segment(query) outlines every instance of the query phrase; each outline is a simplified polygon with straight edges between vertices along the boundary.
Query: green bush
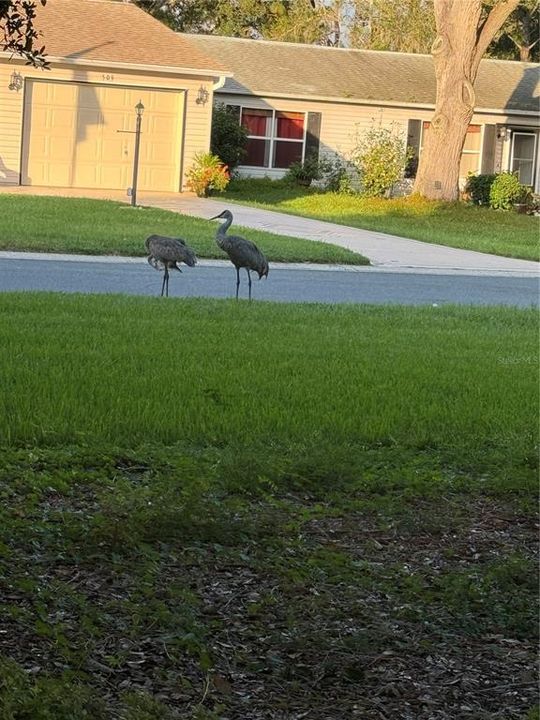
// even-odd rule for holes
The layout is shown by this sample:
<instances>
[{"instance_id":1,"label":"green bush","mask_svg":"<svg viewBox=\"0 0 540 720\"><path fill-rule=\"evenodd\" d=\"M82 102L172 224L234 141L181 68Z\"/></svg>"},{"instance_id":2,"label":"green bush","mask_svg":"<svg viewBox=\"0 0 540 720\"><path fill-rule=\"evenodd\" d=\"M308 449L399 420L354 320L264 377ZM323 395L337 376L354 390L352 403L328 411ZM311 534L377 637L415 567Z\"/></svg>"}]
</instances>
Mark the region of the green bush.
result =
<instances>
[{"instance_id":1,"label":"green bush","mask_svg":"<svg viewBox=\"0 0 540 720\"><path fill-rule=\"evenodd\" d=\"M211 152L219 157L224 164L232 171L236 166L240 164L246 155L247 135L247 130L239 122L237 116L221 103L214 107L212 119L211 146Z\"/></svg>"},{"instance_id":2,"label":"green bush","mask_svg":"<svg viewBox=\"0 0 540 720\"><path fill-rule=\"evenodd\" d=\"M295 184L309 186L313 180L321 179L323 172L323 165L314 157L308 157L302 162L298 161L291 164L287 172L284 177L284 180Z\"/></svg>"},{"instance_id":3,"label":"green bush","mask_svg":"<svg viewBox=\"0 0 540 720\"><path fill-rule=\"evenodd\" d=\"M211 153L196 153L194 157L194 162L187 174L187 186L200 197L206 197L213 190L224 191L229 183L230 177L227 166L223 164L219 157Z\"/></svg>"},{"instance_id":4,"label":"green bush","mask_svg":"<svg viewBox=\"0 0 540 720\"><path fill-rule=\"evenodd\" d=\"M351 176L349 163L336 156L334 159L326 161L323 171L323 177L324 189L328 191L344 195L351 195L355 193Z\"/></svg>"},{"instance_id":5,"label":"green bush","mask_svg":"<svg viewBox=\"0 0 540 720\"><path fill-rule=\"evenodd\" d=\"M408 161L411 156L411 149L407 149L405 140L401 129L393 123L390 127L373 127L362 136L357 137L357 144L351 154L351 161L359 173L361 181L363 194L370 197L384 196L396 182L402 178Z\"/></svg>"},{"instance_id":6,"label":"green bush","mask_svg":"<svg viewBox=\"0 0 540 720\"><path fill-rule=\"evenodd\" d=\"M508 210L512 208L514 204L526 199L529 189L520 183L516 175L509 172L504 172L497 175L491 186L489 198L491 207L495 209Z\"/></svg>"},{"instance_id":7,"label":"green bush","mask_svg":"<svg viewBox=\"0 0 540 720\"><path fill-rule=\"evenodd\" d=\"M494 174L478 174L470 173L468 176L465 190L468 194L473 204L488 206L490 205L490 193L492 185L498 175Z\"/></svg>"}]
</instances>

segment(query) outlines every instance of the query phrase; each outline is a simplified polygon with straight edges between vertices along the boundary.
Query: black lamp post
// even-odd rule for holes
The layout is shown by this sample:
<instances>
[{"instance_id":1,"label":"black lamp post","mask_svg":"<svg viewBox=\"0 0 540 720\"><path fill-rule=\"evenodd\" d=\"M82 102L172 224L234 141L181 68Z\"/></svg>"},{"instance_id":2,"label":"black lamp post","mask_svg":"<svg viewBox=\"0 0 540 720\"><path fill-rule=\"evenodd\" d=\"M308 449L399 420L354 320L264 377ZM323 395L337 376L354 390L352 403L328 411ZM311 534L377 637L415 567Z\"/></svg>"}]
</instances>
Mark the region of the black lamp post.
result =
<instances>
[{"instance_id":1,"label":"black lamp post","mask_svg":"<svg viewBox=\"0 0 540 720\"><path fill-rule=\"evenodd\" d=\"M135 146L133 172L132 187L131 200L131 206L136 206L137 185L138 175L139 155L141 128L142 116L145 108L141 100L135 107L136 115Z\"/></svg>"}]
</instances>

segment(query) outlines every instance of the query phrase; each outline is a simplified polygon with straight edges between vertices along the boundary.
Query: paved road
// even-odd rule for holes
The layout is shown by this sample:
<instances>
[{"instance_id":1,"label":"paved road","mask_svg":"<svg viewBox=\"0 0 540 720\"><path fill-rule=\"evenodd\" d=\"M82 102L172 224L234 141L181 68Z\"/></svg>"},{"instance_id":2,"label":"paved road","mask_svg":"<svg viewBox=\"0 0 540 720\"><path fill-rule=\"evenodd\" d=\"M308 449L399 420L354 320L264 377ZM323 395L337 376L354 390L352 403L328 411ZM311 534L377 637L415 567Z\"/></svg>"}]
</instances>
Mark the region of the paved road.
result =
<instances>
[{"instance_id":1,"label":"paved road","mask_svg":"<svg viewBox=\"0 0 540 720\"><path fill-rule=\"evenodd\" d=\"M294 302L355 303L437 304L454 303L480 305L508 305L525 307L538 304L538 278L530 277L481 275L399 272L369 268L346 269L323 267L278 266L273 264L267 280L253 282L253 299ZM162 275L150 268L145 259L72 257L39 259L34 255L0 253L0 291L36 290L91 293L121 293L137 295L159 295ZM234 296L236 272L228 262L202 261L196 268L185 268L181 274L172 273L170 283L170 295L177 297L200 296L224 298ZM247 297L247 283L243 288L243 294Z\"/></svg>"}]
</instances>

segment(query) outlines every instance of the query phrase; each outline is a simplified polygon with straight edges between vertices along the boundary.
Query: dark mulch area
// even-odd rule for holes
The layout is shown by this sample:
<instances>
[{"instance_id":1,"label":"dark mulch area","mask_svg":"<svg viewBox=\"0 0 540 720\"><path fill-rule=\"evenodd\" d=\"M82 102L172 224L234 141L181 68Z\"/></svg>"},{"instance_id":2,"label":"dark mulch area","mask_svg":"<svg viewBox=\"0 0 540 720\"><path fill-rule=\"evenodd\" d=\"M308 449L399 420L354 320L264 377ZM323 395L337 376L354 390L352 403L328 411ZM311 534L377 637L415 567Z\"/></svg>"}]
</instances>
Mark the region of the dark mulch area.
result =
<instances>
[{"instance_id":1,"label":"dark mulch area","mask_svg":"<svg viewBox=\"0 0 540 720\"><path fill-rule=\"evenodd\" d=\"M232 720L340 720L358 718L378 720L510 720L524 717L537 700L535 622L537 527L534 517L514 500L460 495L434 499L398 498L388 501L368 496L354 506L320 505L308 497L288 496L277 502L243 501L229 515L231 526L250 518L249 535L162 541L140 541L128 549L109 545L90 523L86 544L76 520L99 512L93 493L83 489L67 497L52 492L42 497L28 516L15 504L11 516L16 540L0 543L0 656L15 660L26 672L30 684L46 674L65 684L66 692L85 685L105 706L93 718L186 718ZM125 701L128 693L145 693L156 701L151 710L127 712ZM0 718L25 717L5 713Z\"/></svg>"}]
</instances>

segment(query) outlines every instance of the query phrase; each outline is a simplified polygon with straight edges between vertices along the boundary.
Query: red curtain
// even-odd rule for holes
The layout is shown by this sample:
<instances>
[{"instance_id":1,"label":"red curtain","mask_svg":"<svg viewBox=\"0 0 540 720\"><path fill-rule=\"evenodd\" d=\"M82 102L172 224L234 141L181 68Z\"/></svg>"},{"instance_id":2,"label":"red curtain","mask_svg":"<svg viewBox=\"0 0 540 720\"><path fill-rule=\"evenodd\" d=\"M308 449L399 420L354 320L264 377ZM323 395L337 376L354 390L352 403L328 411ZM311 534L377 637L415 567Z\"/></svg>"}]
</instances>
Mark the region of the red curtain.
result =
<instances>
[{"instance_id":1,"label":"red curtain","mask_svg":"<svg viewBox=\"0 0 540 720\"><path fill-rule=\"evenodd\" d=\"M269 136L268 119L271 118L271 111L261 110L243 110L242 115L242 125L247 128L249 134L252 135L265 137Z\"/></svg>"},{"instance_id":2,"label":"red curtain","mask_svg":"<svg viewBox=\"0 0 540 720\"><path fill-rule=\"evenodd\" d=\"M298 142L284 142L276 141L274 144L274 161L273 166L277 168L287 168L294 162L300 162L302 159L302 143Z\"/></svg>"},{"instance_id":3,"label":"red curtain","mask_svg":"<svg viewBox=\"0 0 540 720\"><path fill-rule=\"evenodd\" d=\"M243 165L259 167L268 167L270 142L259 139L248 139L246 149L247 153L245 158L242 162Z\"/></svg>"},{"instance_id":4,"label":"red curtain","mask_svg":"<svg viewBox=\"0 0 540 720\"><path fill-rule=\"evenodd\" d=\"M276 113L277 125L277 137L288 139L303 139L304 123L304 115L301 113L291 113L279 112Z\"/></svg>"}]
</instances>

